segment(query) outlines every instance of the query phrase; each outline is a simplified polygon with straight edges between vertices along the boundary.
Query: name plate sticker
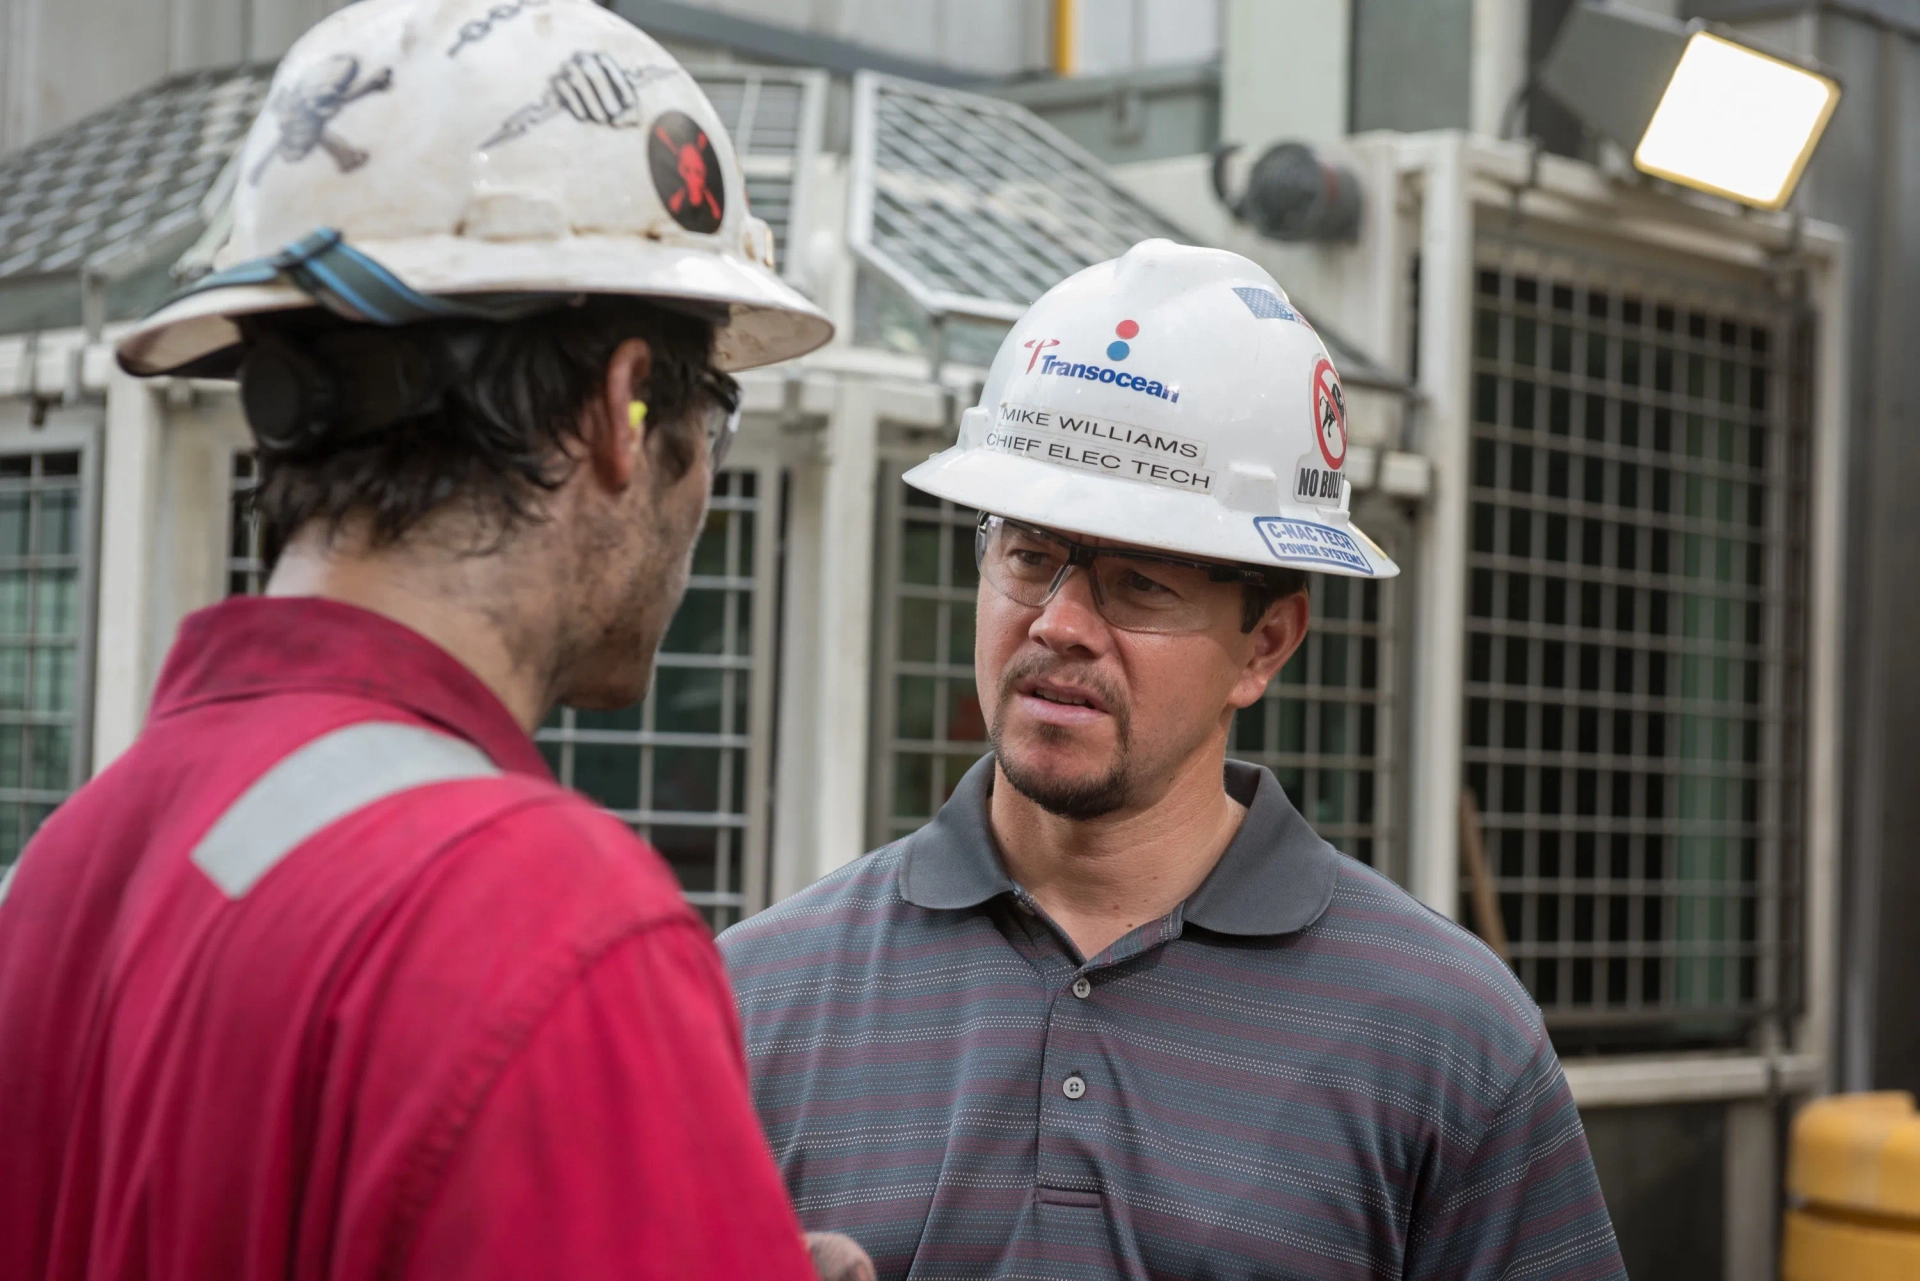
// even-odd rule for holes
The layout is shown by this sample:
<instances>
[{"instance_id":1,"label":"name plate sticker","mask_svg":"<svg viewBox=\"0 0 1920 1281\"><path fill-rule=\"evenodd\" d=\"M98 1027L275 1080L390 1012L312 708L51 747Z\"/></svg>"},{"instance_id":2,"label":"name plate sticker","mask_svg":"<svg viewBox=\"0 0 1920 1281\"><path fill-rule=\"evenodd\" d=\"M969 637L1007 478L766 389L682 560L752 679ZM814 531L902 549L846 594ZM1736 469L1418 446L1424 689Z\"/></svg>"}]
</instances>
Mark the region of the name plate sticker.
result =
<instances>
[{"instance_id":1,"label":"name plate sticker","mask_svg":"<svg viewBox=\"0 0 1920 1281\"><path fill-rule=\"evenodd\" d=\"M1275 559L1283 561L1304 561L1349 569L1366 576L1373 576L1374 570L1357 541L1348 532L1314 522L1278 517L1255 517L1254 524Z\"/></svg>"},{"instance_id":2,"label":"name plate sticker","mask_svg":"<svg viewBox=\"0 0 1920 1281\"><path fill-rule=\"evenodd\" d=\"M1207 451L1204 443L1173 433L1148 429L1084 414L1068 413L1002 402L984 441L986 448L1061 465L1190 492L1211 493L1215 477L1201 467Z\"/></svg>"}]
</instances>

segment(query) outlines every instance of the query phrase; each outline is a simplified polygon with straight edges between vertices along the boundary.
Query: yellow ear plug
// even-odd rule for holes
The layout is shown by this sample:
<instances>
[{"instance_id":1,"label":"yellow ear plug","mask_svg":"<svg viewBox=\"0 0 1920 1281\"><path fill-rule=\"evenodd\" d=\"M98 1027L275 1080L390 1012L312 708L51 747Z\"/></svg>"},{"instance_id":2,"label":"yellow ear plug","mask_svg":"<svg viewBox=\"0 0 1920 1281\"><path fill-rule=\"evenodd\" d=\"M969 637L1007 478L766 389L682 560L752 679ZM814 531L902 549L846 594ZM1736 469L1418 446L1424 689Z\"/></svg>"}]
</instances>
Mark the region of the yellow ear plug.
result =
<instances>
[{"instance_id":1,"label":"yellow ear plug","mask_svg":"<svg viewBox=\"0 0 1920 1281\"><path fill-rule=\"evenodd\" d=\"M648 411L648 407L644 402L637 400L632 400L629 407L629 418L630 428L636 432L641 429Z\"/></svg>"}]
</instances>

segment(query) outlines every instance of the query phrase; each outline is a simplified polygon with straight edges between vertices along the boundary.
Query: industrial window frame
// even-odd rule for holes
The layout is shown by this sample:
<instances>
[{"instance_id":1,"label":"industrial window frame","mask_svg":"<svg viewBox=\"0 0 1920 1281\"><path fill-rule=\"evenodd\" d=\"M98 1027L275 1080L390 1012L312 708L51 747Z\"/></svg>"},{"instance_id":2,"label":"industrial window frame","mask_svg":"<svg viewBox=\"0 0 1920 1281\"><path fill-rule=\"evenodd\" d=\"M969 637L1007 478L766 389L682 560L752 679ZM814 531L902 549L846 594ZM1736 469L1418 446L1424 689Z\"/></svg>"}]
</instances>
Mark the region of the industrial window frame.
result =
<instances>
[{"instance_id":1,"label":"industrial window frame","mask_svg":"<svg viewBox=\"0 0 1920 1281\"><path fill-rule=\"evenodd\" d=\"M1532 228L1510 227L1476 237L1473 272L1462 772L1480 807L1488 864L1515 966L1563 1049L1743 1044L1769 1019L1784 1024L1800 1005L1804 689L1809 359L1802 322L1757 280L1722 278L1573 245ZM1735 611L1746 612L1738 638L1700 632L1732 626Z\"/></svg>"},{"instance_id":2,"label":"industrial window frame","mask_svg":"<svg viewBox=\"0 0 1920 1281\"><path fill-rule=\"evenodd\" d=\"M30 639L23 645L8 644L0 649L25 648L26 706L0 708L0 733L22 732L19 786L0 786L0 868L12 864L41 821L90 776L98 582L101 435L96 424L54 420L26 434L0 434L0 471L12 471L24 460L26 475L0 475L0 496L15 492L28 496L28 551L23 555L5 558L0 570L30 574L29 619L38 624L40 575L48 571L73 570L71 634L29 632L15 634ZM65 773L62 781L32 780L31 730L70 726ZM76 494L69 512L73 551L49 556L39 546L45 531L40 497L54 490ZM65 708L32 707L46 691L36 692L39 654L66 649L73 655L64 691ZM48 459L74 456L73 472L44 473Z\"/></svg>"},{"instance_id":3,"label":"industrial window frame","mask_svg":"<svg viewBox=\"0 0 1920 1281\"><path fill-rule=\"evenodd\" d=\"M989 749L974 681L972 658L976 586L973 547L978 512L913 490L900 479L911 463L899 456L882 456L876 513L871 756L868 832L870 846L889 843L926 824L969 768ZM923 527L918 546L931 548L931 581L910 582L904 563L914 547L906 535L909 520ZM903 655L909 627L915 637L931 633L931 654ZM902 812L901 798L910 791L925 799L924 811ZM925 734L900 733L903 715L926 724ZM908 688L927 691L925 698L902 695ZM964 636L965 662L953 661ZM902 767L925 761L924 774Z\"/></svg>"},{"instance_id":4,"label":"industrial window frame","mask_svg":"<svg viewBox=\"0 0 1920 1281\"><path fill-rule=\"evenodd\" d=\"M1400 664L1403 585L1399 579L1364 579L1309 573L1310 623L1306 640L1257 703L1236 715L1229 739L1228 756L1270 768L1291 800L1322 838L1350 856L1396 878L1402 874L1399 828L1403 780L1402 733L1404 699Z\"/></svg>"}]
</instances>

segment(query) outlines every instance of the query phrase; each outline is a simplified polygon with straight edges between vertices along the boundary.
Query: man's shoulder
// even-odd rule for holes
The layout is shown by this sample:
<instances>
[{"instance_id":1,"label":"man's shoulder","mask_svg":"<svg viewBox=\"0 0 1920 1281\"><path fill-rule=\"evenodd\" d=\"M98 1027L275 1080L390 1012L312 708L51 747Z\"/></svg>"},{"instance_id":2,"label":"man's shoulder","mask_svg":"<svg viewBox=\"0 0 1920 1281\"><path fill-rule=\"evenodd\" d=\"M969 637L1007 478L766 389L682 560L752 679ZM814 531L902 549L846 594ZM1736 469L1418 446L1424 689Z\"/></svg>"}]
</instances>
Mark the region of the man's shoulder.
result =
<instances>
[{"instance_id":1,"label":"man's shoulder","mask_svg":"<svg viewBox=\"0 0 1920 1281\"><path fill-rule=\"evenodd\" d=\"M725 931L719 938L720 949L737 984L756 967L787 961L855 935L879 930L904 904L898 889L898 877L905 841L898 841L875 850L834 871L777 904Z\"/></svg>"},{"instance_id":2,"label":"man's shoulder","mask_svg":"<svg viewBox=\"0 0 1920 1281\"><path fill-rule=\"evenodd\" d=\"M1382 874L1350 858L1340 857L1331 904L1311 931L1316 948L1348 973L1357 997L1367 1003L1400 1008L1458 1039L1500 1042L1505 1053L1529 1055L1546 1037L1538 1007L1512 971L1477 935L1422 903Z\"/></svg>"},{"instance_id":3,"label":"man's shoulder","mask_svg":"<svg viewBox=\"0 0 1920 1281\"><path fill-rule=\"evenodd\" d=\"M663 909L682 914L686 903L677 881L662 857L625 822L590 799L548 780L522 775L505 775L474 781L466 821L447 834L449 847L457 846L462 875L507 879L525 893L539 894L542 884L561 896L595 898L612 893L641 915L656 915ZM422 809L431 812L432 797L421 796Z\"/></svg>"}]
</instances>

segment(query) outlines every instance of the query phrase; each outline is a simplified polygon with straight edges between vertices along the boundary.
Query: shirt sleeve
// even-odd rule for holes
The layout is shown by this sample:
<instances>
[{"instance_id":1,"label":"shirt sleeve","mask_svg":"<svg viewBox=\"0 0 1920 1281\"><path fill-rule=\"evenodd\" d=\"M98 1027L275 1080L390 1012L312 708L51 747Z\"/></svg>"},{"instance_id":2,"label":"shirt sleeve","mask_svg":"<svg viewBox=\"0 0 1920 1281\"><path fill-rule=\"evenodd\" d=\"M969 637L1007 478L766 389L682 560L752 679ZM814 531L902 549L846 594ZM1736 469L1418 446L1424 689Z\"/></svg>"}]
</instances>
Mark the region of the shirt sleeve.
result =
<instances>
[{"instance_id":1,"label":"shirt sleeve","mask_svg":"<svg viewBox=\"0 0 1920 1281\"><path fill-rule=\"evenodd\" d=\"M1625 1280L1625 1272L1578 1113L1556 1055L1545 1038L1495 1114L1467 1165L1427 1203L1416 1205L1404 1275L1410 1281L1485 1281L1551 1278L1555 1281Z\"/></svg>"},{"instance_id":2,"label":"shirt sleeve","mask_svg":"<svg viewBox=\"0 0 1920 1281\"><path fill-rule=\"evenodd\" d=\"M582 1280L683 1277L689 1281L813 1281L800 1230L750 1104L738 1024L713 945L698 922L688 918L650 929L616 946L558 1001L528 1043L503 1072L465 1135L414 1241L405 1276L475 1281L542 1276Z\"/></svg>"}]
</instances>

